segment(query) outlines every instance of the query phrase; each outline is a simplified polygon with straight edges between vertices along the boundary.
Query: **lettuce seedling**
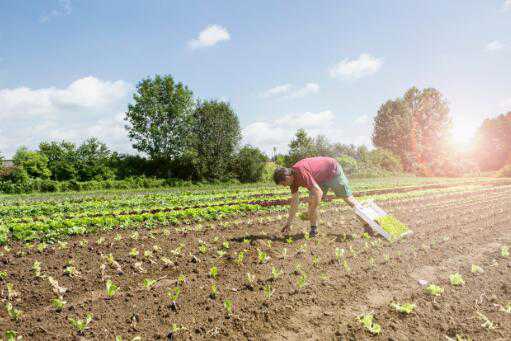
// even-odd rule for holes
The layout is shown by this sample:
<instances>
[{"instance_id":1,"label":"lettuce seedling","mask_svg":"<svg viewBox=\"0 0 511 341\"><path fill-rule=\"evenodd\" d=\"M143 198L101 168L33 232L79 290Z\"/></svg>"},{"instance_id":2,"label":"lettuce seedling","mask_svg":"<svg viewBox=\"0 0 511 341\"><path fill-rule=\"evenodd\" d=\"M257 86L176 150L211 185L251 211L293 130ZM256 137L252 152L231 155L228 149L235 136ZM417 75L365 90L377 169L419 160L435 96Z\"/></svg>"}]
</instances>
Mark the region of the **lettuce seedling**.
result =
<instances>
[{"instance_id":1,"label":"lettuce seedling","mask_svg":"<svg viewBox=\"0 0 511 341\"><path fill-rule=\"evenodd\" d=\"M35 276L39 278L40 276L41 278L41 264L40 262L36 260L33 264L32 266L32 270L33 270Z\"/></svg>"},{"instance_id":2,"label":"lettuce seedling","mask_svg":"<svg viewBox=\"0 0 511 341\"><path fill-rule=\"evenodd\" d=\"M292 244L293 243L293 239L290 235L286 240L287 245L288 244Z\"/></svg>"},{"instance_id":3,"label":"lettuce seedling","mask_svg":"<svg viewBox=\"0 0 511 341\"><path fill-rule=\"evenodd\" d=\"M337 262L340 262L341 258L343 257L345 253L345 249L343 248L336 247L335 250L335 260L336 258Z\"/></svg>"},{"instance_id":4,"label":"lettuce seedling","mask_svg":"<svg viewBox=\"0 0 511 341\"><path fill-rule=\"evenodd\" d=\"M275 290L273 289L272 288L270 284L266 284L263 289L264 293L264 296L269 300L272 296L273 295Z\"/></svg>"},{"instance_id":5,"label":"lettuce seedling","mask_svg":"<svg viewBox=\"0 0 511 341\"><path fill-rule=\"evenodd\" d=\"M201 243L198 248L200 253L202 254L206 254L208 250L208 248L206 244L205 243Z\"/></svg>"},{"instance_id":6,"label":"lettuce seedling","mask_svg":"<svg viewBox=\"0 0 511 341\"><path fill-rule=\"evenodd\" d=\"M143 285L144 287L149 290L150 289L157 283L157 280L151 279L146 278L145 280L144 278Z\"/></svg>"},{"instance_id":7,"label":"lettuce seedling","mask_svg":"<svg viewBox=\"0 0 511 341\"><path fill-rule=\"evenodd\" d=\"M122 238L121 234L116 234L113 239L115 240L113 241L118 241L122 240Z\"/></svg>"},{"instance_id":8,"label":"lettuce seedling","mask_svg":"<svg viewBox=\"0 0 511 341\"><path fill-rule=\"evenodd\" d=\"M298 289L300 289L304 288L307 284L307 276L304 272L298 279L297 281L297 285Z\"/></svg>"},{"instance_id":9,"label":"lettuce seedling","mask_svg":"<svg viewBox=\"0 0 511 341\"><path fill-rule=\"evenodd\" d=\"M214 299L217 297L218 291L217 286L214 282L211 286L210 296L213 300Z\"/></svg>"},{"instance_id":10,"label":"lettuce seedling","mask_svg":"<svg viewBox=\"0 0 511 341\"><path fill-rule=\"evenodd\" d=\"M22 311L15 308L13 306L11 303L12 302L7 302L5 306L6 309L9 317L14 321L19 321L23 313Z\"/></svg>"},{"instance_id":11,"label":"lettuce seedling","mask_svg":"<svg viewBox=\"0 0 511 341\"><path fill-rule=\"evenodd\" d=\"M210 270L209 275L214 279L216 279L218 275L218 268L215 266L213 266Z\"/></svg>"},{"instance_id":12,"label":"lettuce seedling","mask_svg":"<svg viewBox=\"0 0 511 341\"><path fill-rule=\"evenodd\" d=\"M381 333L381 327L378 323L374 322L374 317L372 313L368 313L363 315L358 318L359 320L362 324L365 329L371 333L371 334L376 335Z\"/></svg>"},{"instance_id":13,"label":"lettuce seedling","mask_svg":"<svg viewBox=\"0 0 511 341\"><path fill-rule=\"evenodd\" d=\"M236 259L235 262L238 266L241 266L243 263L245 253L244 251L240 251L238 254Z\"/></svg>"},{"instance_id":14,"label":"lettuce seedling","mask_svg":"<svg viewBox=\"0 0 511 341\"><path fill-rule=\"evenodd\" d=\"M111 280L109 278L106 283L106 290L107 296L108 298L112 298L117 292L119 288L117 285L113 284Z\"/></svg>"},{"instance_id":15,"label":"lettuce seedling","mask_svg":"<svg viewBox=\"0 0 511 341\"><path fill-rule=\"evenodd\" d=\"M232 300L228 299L227 298L224 302L224 306L226 310L228 316L231 316L233 311L233 304Z\"/></svg>"},{"instance_id":16,"label":"lettuce seedling","mask_svg":"<svg viewBox=\"0 0 511 341\"><path fill-rule=\"evenodd\" d=\"M7 294L8 300L11 300L19 296L19 294L15 289L14 291L14 287L12 283L7 283L6 286L7 290Z\"/></svg>"},{"instance_id":17,"label":"lettuce seedling","mask_svg":"<svg viewBox=\"0 0 511 341\"><path fill-rule=\"evenodd\" d=\"M85 318L84 320L80 319L68 318L69 321L71 325L75 328L78 333L78 334L83 335L83 333L88 327L94 316L90 313L88 313Z\"/></svg>"},{"instance_id":18,"label":"lettuce seedling","mask_svg":"<svg viewBox=\"0 0 511 341\"><path fill-rule=\"evenodd\" d=\"M22 336L17 337L17 332L13 330L6 330L5 333L6 341L11 341L22 340Z\"/></svg>"},{"instance_id":19,"label":"lettuce seedling","mask_svg":"<svg viewBox=\"0 0 511 341\"><path fill-rule=\"evenodd\" d=\"M258 260L260 264L263 264L267 262L270 258L267 254L267 253L258 249Z\"/></svg>"},{"instance_id":20,"label":"lettuce seedling","mask_svg":"<svg viewBox=\"0 0 511 341\"><path fill-rule=\"evenodd\" d=\"M351 269L346 259L344 259L342 264L344 269L346 272L350 272L351 270Z\"/></svg>"},{"instance_id":21,"label":"lettuce seedling","mask_svg":"<svg viewBox=\"0 0 511 341\"><path fill-rule=\"evenodd\" d=\"M461 275L458 273L454 273L449 276L449 278L451 285L456 286L461 286L465 284L465 282Z\"/></svg>"},{"instance_id":22,"label":"lettuce seedling","mask_svg":"<svg viewBox=\"0 0 511 341\"><path fill-rule=\"evenodd\" d=\"M52 306L59 312L62 311L62 310L67 302L62 299L62 297L57 297L59 298L54 298L51 302Z\"/></svg>"},{"instance_id":23,"label":"lettuce seedling","mask_svg":"<svg viewBox=\"0 0 511 341\"><path fill-rule=\"evenodd\" d=\"M2 280L6 279L8 275L6 271L0 271L0 280Z\"/></svg>"},{"instance_id":24,"label":"lettuce seedling","mask_svg":"<svg viewBox=\"0 0 511 341\"><path fill-rule=\"evenodd\" d=\"M138 252L137 248L132 248L129 253L130 256L133 257L137 257L139 254L139 250Z\"/></svg>"},{"instance_id":25,"label":"lettuce seedling","mask_svg":"<svg viewBox=\"0 0 511 341\"><path fill-rule=\"evenodd\" d=\"M425 289L426 293L433 296L440 296L444 291L445 290L441 287L434 284L429 284Z\"/></svg>"},{"instance_id":26,"label":"lettuce seedling","mask_svg":"<svg viewBox=\"0 0 511 341\"><path fill-rule=\"evenodd\" d=\"M176 303L179 297L181 292L181 288L179 287L174 287L166 292L166 295L171 299L173 308L177 308L177 304Z\"/></svg>"},{"instance_id":27,"label":"lettuce seedling","mask_svg":"<svg viewBox=\"0 0 511 341\"><path fill-rule=\"evenodd\" d=\"M224 241L222 245L225 250L226 248L226 250L230 248L230 245L228 241Z\"/></svg>"},{"instance_id":28,"label":"lettuce seedling","mask_svg":"<svg viewBox=\"0 0 511 341\"><path fill-rule=\"evenodd\" d=\"M415 309L416 305L414 304L409 303L405 303L401 305L396 303L392 303L390 306L398 312L405 314L410 314Z\"/></svg>"},{"instance_id":29,"label":"lettuce seedling","mask_svg":"<svg viewBox=\"0 0 511 341\"><path fill-rule=\"evenodd\" d=\"M488 330L492 330L496 328L495 323L489 319L483 314L479 312L477 312L477 313L479 317L483 322L480 326Z\"/></svg>"},{"instance_id":30,"label":"lettuce seedling","mask_svg":"<svg viewBox=\"0 0 511 341\"><path fill-rule=\"evenodd\" d=\"M184 284L186 280L186 276L184 274L180 274L178 277L178 283L179 285L183 285Z\"/></svg>"},{"instance_id":31,"label":"lettuce seedling","mask_svg":"<svg viewBox=\"0 0 511 341\"><path fill-rule=\"evenodd\" d=\"M274 267L272 267L271 271L272 279L275 280L276 280L282 275L283 271Z\"/></svg>"},{"instance_id":32,"label":"lettuce seedling","mask_svg":"<svg viewBox=\"0 0 511 341\"><path fill-rule=\"evenodd\" d=\"M506 258L504 257L509 257L510 253L509 252L509 247L507 246L502 246L500 250L500 253L501 257Z\"/></svg>"},{"instance_id":33,"label":"lettuce seedling","mask_svg":"<svg viewBox=\"0 0 511 341\"><path fill-rule=\"evenodd\" d=\"M508 314L511 314L511 302L508 302L506 306L502 306L500 310L501 311Z\"/></svg>"}]
</instances>

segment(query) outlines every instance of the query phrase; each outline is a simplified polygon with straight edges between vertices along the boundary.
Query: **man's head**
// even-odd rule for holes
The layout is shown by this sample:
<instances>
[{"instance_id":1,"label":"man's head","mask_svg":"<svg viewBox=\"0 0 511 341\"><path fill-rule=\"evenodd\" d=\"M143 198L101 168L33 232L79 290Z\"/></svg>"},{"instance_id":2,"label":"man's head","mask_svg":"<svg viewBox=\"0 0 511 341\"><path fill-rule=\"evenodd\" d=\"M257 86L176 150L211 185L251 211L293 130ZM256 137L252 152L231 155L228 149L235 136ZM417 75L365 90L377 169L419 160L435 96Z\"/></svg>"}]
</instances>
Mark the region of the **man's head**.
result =
<instances>
[{"instance_id":1,"label":"man's head","mask_svg":"<svg viewBox=\"0 0 511 341\"><path fill-rule=\"evenodd\" d=\"M294 179L293 174L293 170L289 168L279 167L274 171L273 177L274 181L277 185L288 186L292 184Z\"/></svg>"}]
</instances>

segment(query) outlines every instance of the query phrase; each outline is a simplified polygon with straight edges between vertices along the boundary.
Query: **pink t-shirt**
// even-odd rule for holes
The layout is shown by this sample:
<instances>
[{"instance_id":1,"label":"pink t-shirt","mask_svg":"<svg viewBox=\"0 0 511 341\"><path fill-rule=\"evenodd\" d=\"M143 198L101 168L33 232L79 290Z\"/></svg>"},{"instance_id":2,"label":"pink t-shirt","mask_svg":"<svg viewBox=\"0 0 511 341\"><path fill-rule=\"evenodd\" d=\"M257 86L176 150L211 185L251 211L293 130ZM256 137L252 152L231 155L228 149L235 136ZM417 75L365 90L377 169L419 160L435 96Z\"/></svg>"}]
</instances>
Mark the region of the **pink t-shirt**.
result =
<instances>
[{"instance_id":1,"label":"pink t-shirt","mask_svg":"<svg viewBox=\"0 0 511 341\"><path fill-rule=\"evenodd\" d=\"M314 157L301 160L291 167L295 171L293 184L291 186L291 193L296 193L299 187L305 187L311 191L315 184L321 184L334 178L338 173L338 161L330 157Z\"/></svg>"}]
</instances>

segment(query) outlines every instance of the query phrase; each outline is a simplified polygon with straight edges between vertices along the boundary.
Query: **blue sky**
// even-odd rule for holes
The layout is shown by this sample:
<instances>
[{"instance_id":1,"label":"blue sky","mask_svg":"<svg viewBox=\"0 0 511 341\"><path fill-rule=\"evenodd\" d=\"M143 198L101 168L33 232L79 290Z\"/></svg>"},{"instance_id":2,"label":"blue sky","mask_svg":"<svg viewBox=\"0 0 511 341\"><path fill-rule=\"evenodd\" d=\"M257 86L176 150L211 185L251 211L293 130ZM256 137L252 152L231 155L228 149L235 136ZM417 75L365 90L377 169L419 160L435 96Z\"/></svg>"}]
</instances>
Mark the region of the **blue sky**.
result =
<instances>
[{"instance_id":1,"label":"blue sky","mask_svg":"<svg viewBox=\"0 0 511 341\"><path fill-rule=\"evenodd\" d=\"M10 1L2 0L0 5L0 150L9 157L20 144L34 149L40 141L66 139L78 142L91 135L99 136L116 150L131 151L123 126L122 116L136 83L146 76L168 73L189 86L198 98L229 100L238 114L244 131L244 142L254 144L268 151L274 146L284 151L295 129L303 127L313 134L324 134L332 141L370 145L372 119L383 101L401 96L410 86L434 87L440 90L449 102L455 125L455 136L458 141L466 140L484 118L511 110L511 0L392 1L150 1L100 1L86 0Z\"/></svg>"}]
</instances>

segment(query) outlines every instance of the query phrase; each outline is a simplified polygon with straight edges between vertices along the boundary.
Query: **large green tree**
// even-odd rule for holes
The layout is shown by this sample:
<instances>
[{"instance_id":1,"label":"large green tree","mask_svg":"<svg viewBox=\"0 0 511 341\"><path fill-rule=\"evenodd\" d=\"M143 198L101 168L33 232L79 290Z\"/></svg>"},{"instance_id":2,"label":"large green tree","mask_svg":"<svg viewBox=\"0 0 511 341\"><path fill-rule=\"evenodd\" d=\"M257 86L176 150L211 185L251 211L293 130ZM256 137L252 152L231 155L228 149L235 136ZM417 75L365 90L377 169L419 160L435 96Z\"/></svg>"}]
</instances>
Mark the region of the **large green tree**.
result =
<instances>
[{"instance_id":1,"label":"large green tree","mask_svg":"<svg viewBox=\"0 0 511 341\"><path fill-rule=\"evenodd\" d=\"M228 103L211 100L199 103L193 115L193 127L194 149L196 153L197 161L196 165L198 178L218 179L226 177L229 169L234 157L234 153L241 139L241 131L238 117L234 111Z\"/></svg>"},{"instance_id":2,"label":"large green tree","mask_svg":"<svg viewBox=\"0 0 511 341\"><path fill-rule=\"evenodd\" d=\"M236 156L234 167L235 172L240 182L246 183L247 182L256 182L261 180L265 169L265 165L267 161L267 157L257 147L247 146L243 146L240 150Z\"/></svg>"},{"instance_id":3,"label":"large green tree","mask_svg":"<svg viewBox=\"0 0 511 341\"><path fill-rule=\"evenodd\" d=\"M77 148L77 172L80 180L82 181L111 179L115 177L115 173L110 164L112 154L107 145L96 138L89 138Z\"/></svg>"},{"instance_id":4,"label":"large green tree","mask_svg":"<svg viewBox=\"0 0 511 341\"><path fill-rule=\"evenodd\" d=\"M194 106L193 93L183 83L176 83L170 75L161 76L157 75L153 78L147 78L138 83L133 99L134 103L128 105L125 119L128 123L126 129L135 149L148 155L153 159L159 159L169 161L180 157L189 149Z\"/></svg>"},{"instance_id":5,"label":"large green tree","mask_svg":"<svg viewBox=\"0 0 511 341\"><path fill-rule=\"evenodd\" d=\"M428 170L424 172L436 171L441 163L445 162L448 157L451 120L447 103L440 92L432 87L421 90L414 87L406 92L402 98L388 101L380 107L374 121L373 142L375 146L387 149L398 155L407 171L414 171L418 168Z\"/></svg>"},{"instance_id":6,"label":"large green tree","mask_svg":"<svg viewBox=\"0 0 511 341\"><path fill-rule=\"evenodd\" d=\"M302 127L296 131L294 139L289 143L289 152L286 158L286 165L291 166L295 163L304 158L314 156L314 151L315 147L313 137L312 139Z\"/></svg>"},{"instance_id":7,"label":"large green tree","mask_svg":"<svg viewBox=\"0 0 511 341\"><path fill-rule=\"evenodd\" d=\"M39 151L48 158L48 166L52 174L51 179L59 181L77 179L77 166L78 156L75 143L65 141L57 142L53 141L51 142L41 142L39 145Z\"/></svg>"},{"instance_id":8,"label":"large green tree","mask_svg":"<svg viewBox=\"0 0 511 341\"><path fill-rule=\"evenodd\" d=\"M16 172L16 178L20 181L24 181L29 177L47 179L51 177L51 172L48 166L48 158L44 155L36 151L29 151L26 147L21 146L16 152L13 158L13 162L17 169Z\"/></svg>"},{"instance_id":9,"label":"large green tree","mask_svg":"<svg viewBox=\"0 0 511 341\"><path fill-rule=\"evenodd\" d=\"M498 170L507 164L511 164L511 111L506 114L503 114L496 117L487 119L483 122L476 135L475 154L475 158L482 170Z\"/></svg>"}]
</instances>

